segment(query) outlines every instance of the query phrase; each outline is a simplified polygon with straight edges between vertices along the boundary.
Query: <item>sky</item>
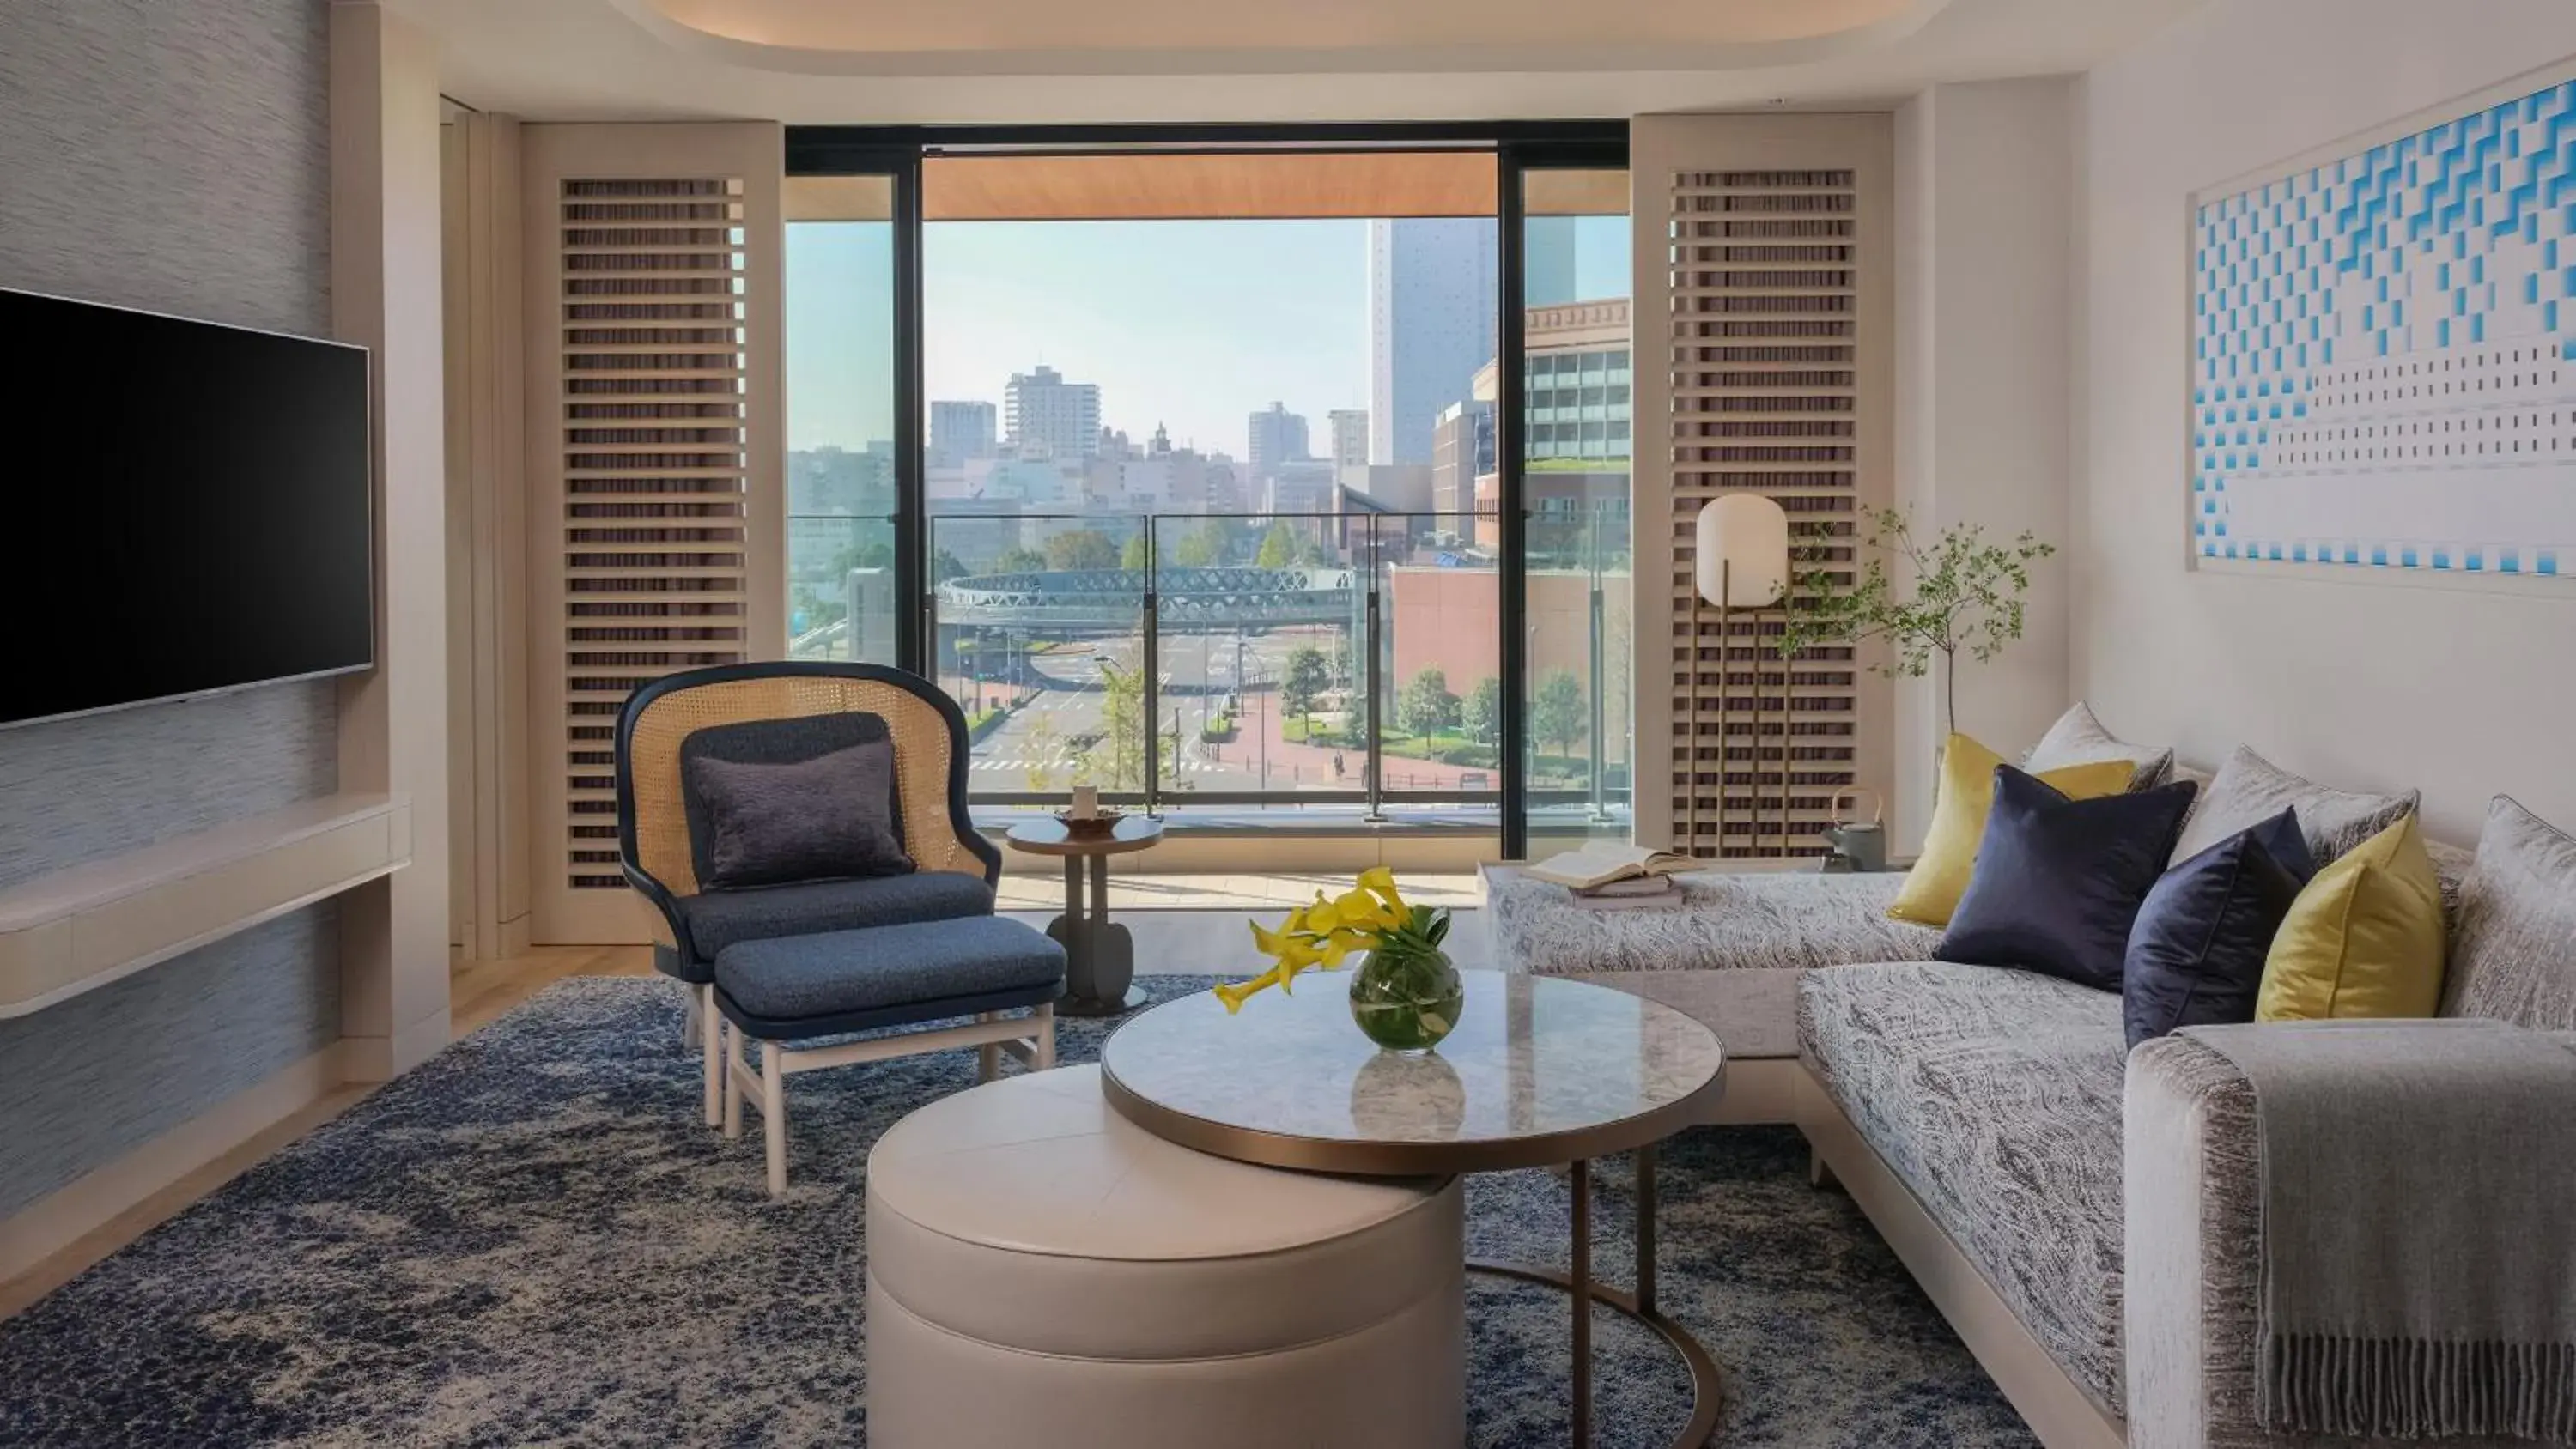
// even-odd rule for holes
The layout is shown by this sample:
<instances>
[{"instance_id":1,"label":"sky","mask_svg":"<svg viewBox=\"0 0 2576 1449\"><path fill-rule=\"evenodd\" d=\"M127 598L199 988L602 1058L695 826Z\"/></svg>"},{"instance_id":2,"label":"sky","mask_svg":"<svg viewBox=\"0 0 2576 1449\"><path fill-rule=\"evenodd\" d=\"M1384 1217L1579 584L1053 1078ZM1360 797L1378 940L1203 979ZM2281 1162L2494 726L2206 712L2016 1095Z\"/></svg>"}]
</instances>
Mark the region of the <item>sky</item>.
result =
<instances>
[{"instance_id":1,"label":"sky","mask_svg":"<svg viewBox=\"0 0 2576 1449\"><path fill-rule=\"evenodd\" d=\"M924 227L924 368L929 400L978 399L1000 404L1008 377L1044 362L1072 381L1101 385L1104 423L1142 442L1162 423L1176 444L1243 455L1249 414L1277 401L1310 420L1313 448L1326 447L1329 410L1366 407L1369 385L1366 222L1353 220L1107 222L941 222ZM785 250L790 447L857 447L892 436L892 226L881 223L794 223ZM1572 296L1531 296L1532 305L1629 293L1626 218L1583 218L1534 231L1532 245L1575 249Z\"/></svg>"}]
</instances>

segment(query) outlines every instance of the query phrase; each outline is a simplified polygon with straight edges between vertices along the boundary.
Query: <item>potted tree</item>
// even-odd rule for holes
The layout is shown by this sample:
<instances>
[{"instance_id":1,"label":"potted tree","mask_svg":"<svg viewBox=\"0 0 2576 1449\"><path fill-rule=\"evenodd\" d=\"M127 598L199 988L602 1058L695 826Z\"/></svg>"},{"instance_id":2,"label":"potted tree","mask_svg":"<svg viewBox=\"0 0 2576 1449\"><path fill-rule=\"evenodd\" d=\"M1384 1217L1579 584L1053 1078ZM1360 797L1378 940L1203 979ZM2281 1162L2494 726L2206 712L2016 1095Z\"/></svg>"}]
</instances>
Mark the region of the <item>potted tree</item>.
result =
<instances>
[{"instance_id":1,"label":"potted tree","mask_svg":"<svg viewBox=\"0 0 2576 1449\"><path fill-rule=\"evenodd\" d=\"M2031 565L2057 551L2027 530L2002 543L1989 539L1981 525L1954 525L1927 539L1916 536L1909 512L1890 508L1872 516L1847 586L1809 557L1801 560L1787 599L1787 621L1777 648L1785 662L1812 646L1885 639L1892 649L1889 661L1871 667L1889 677L1922 678L1938 655L1943 667L1944 736L1956 732L1956 684L1961 653L1978 662L1989 662L2023 634ZM1890 564L1904 564L1902 581Z\"/></svg>"}]
</instances>

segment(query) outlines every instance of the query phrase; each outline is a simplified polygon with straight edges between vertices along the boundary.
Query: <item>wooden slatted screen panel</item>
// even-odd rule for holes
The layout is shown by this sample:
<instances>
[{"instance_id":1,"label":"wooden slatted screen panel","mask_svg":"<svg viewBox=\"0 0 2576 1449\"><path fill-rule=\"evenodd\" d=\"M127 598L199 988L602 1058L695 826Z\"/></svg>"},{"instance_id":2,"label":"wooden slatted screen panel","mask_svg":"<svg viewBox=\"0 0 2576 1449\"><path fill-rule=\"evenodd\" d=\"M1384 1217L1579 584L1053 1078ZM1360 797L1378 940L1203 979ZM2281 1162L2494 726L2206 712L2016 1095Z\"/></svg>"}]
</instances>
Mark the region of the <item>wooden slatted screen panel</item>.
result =
<instances>
[{"instance_id":1,"label":"wooden slatted screen panel","mask_svg":"<svg viewBox=\"0 0 2576 1449\"><path fill-rule=\"evenodd\" d=\"M1887 190L1883 117L1696 118L1634 171L1639 207L1654 203L1663 224L1638 228L1666 285L1659 317L1640 299L1639 603L1654 589L1669 614L1667 631L1640 630L1640 685L1661 698L1640 703L1660 716L1671 793L1660 821L1640 801L1640 838L1702 856L1734 858L1816 855L1838 789L1887 790L1890 690L1851 646L1817 647L1784 664L1776 650L1783 614L1736 610L1724 625L1695 595L1695 522L1703 505L1726 492L1755 491L1777 499L1788 514L1799 569L1822 569L1846 583L1865 513L1884 506L1891 490Z\"/></svg>"},{"instance_id":2,"label":"wooden slatted screen panel","mask_svg":"<svg viewBox=\"0 0 2576 1449\"><path fill-rule=\"evenodd\" d=\"M538 574L534 698L558 705L535 710L537 774L560 791L560 810L538 812L561 832L539 843L539 941L641 939L630 890L618 865L613 725L632 690L675 670L776 656L762 594L781 566L754 515L776 510L775 397L765 395L775 331L776 236L776 178L681 165L704 157L672 156L668 174L635 174L657 158L657 133L703 128L560 127L621 133L615 167L584 168L576 157L541 179L546 260L541 334L543 411L530 410L532 446L547 449L553 508L541 487L530 535Z\"/></svg>"}]
</instances>

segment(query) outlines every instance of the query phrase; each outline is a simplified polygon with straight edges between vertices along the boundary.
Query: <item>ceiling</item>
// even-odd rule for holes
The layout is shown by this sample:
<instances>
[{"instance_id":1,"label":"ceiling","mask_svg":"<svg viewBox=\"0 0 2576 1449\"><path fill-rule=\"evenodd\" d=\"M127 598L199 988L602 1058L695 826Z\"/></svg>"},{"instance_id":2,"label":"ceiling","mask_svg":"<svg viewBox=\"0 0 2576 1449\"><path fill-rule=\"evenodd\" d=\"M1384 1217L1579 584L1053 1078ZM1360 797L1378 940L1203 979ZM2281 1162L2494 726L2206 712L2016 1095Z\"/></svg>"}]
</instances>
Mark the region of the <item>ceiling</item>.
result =
<instances>
[{"instance_id":1,"label":"ceiling","mask_svg":"<svg viewBox=\"0 0 2576 1449\"><path fill-rule=\"evenodd\" d=\"M535 119L775 119L795 123L883 124L1548 119L1718 108L1886 104L1936 82L2081 71L2202 3L2198 0L1523 0L948 0L387 0L442 42L444 91L464 103Z\"/></svg>"}]
</instances>

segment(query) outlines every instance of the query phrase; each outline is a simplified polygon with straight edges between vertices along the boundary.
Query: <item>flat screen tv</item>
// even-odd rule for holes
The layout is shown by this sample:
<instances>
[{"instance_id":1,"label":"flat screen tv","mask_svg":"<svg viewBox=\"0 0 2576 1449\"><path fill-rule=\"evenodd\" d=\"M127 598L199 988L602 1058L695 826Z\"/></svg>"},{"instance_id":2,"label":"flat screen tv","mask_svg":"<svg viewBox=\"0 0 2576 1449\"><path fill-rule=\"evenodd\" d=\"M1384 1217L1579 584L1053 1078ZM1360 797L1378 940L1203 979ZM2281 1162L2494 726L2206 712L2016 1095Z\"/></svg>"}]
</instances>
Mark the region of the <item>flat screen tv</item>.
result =
<instances>
[{"instance_id":1,"label":"flat screen tv","mask_svg":"<svg viewBox=\"0 0 2576 1449\"><path fill-rule=\"evenodd\" d=\"M0 658L0 727L364 668L373 661L368 353L354 346L0 289L0 330L21 362L10 390L17 421L8 464L7 553L0 565L0 607L12 621L10 650Z\"/></svg>"}]
</instances>

